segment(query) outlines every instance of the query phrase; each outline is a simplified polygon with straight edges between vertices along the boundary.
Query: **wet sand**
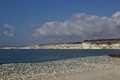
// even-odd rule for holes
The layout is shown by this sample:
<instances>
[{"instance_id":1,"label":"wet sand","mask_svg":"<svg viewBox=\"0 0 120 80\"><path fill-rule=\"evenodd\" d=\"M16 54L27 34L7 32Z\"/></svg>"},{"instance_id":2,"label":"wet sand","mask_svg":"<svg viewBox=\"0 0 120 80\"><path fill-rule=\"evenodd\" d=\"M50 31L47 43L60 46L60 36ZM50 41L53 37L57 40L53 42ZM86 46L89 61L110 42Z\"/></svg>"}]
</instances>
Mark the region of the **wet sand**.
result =
<instances>
[{"instance_id":1,"label":"wet sand","mask_svg":"<svg viewBox=\"0 0 120 80\"><path fill-rule=\"evenodd\" d=\"M86 57L74 58L66 60L61 60L48 62L36 63L20 63L2 64L0 66L0 80L119 80L120 78L120 58L115 58L107 56L93 56L89 57Z\"/></svg>"}]
</instances>

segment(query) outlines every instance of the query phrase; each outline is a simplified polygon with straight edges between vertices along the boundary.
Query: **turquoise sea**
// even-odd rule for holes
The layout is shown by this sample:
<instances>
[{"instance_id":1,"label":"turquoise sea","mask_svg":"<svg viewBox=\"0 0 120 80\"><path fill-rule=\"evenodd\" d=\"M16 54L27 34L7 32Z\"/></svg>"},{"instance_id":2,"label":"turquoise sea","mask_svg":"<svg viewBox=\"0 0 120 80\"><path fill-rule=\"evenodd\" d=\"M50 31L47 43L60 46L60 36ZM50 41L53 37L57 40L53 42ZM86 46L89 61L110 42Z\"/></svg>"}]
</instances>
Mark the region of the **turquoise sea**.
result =
<instances>
[{"instance_id":1,"label":"turquoise sea","mask_svg":"<svg viewBox=\"0 0 120 80\"><path fill-rule=\"evenodd\" d=\"M66 59L73 58L81 57L92 56L97 56L106 55L112 53L118 53L119 55L120 51L120 50L112 49L89 49L85 50L87 49L72 49L74 50L70 49L44 49L36 50L32 49L24 50L26 49L22 50L18 49L16 50L13 49L9 50L0 50L0 64L5 63L27 63L38 62L42 62L53 61Z\"/></svg>"}]
</instances>

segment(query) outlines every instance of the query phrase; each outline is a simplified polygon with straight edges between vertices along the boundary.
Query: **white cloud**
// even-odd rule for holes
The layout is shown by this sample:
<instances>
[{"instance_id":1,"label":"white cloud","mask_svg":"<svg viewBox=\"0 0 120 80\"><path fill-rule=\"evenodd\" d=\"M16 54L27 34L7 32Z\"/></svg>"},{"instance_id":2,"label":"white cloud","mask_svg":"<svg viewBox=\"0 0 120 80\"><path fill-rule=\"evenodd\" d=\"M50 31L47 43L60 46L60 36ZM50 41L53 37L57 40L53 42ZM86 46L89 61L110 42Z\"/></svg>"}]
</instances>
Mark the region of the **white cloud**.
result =
<instances>
[{"instance_id":1,"label":"white cloud","mask_svg":"<svg viewBox=\"0 0 120 80\"><path fill-rule=\"evenodd\" d=\"M112 19L115 21L116 25L118 25L119 27L120 23L120 12L116 12L116 13L112 15Z\"/></svg>"},{"instance_id":2,"label":"white cloud","mask_svg":"<svg viewBox=\"0 0 120 80\"><path fill-rule=\"evenodd\" d=\"M13 33L10 33L6 31L4 31L4 34L7 36L13 36Z\"/></svg>"},{"instance_id":3,"label":"white cloud","mask_svg":"<svg viewBox=\"0 0 120 80\"><path fill-rule=\"evenodd\" d=\"M120 34L119 30L120 24L120 12L116 12L116 13L111 16L112 17L107 17L105 16L101 17L93 15L91 15L84 13L73 14L70 18L71 19L66 20L62 22L52 21L54 22L47 22L42 26L41 27L36 29L35 33L32 35L38 38L41 37L52 37L53 39L57 37L61 38L65 37L64 38L70 37L68 38L69 40L71 36L72 37L74 37L74 39L78 39L76 38L79 37L78 40L80 39L84 39L101 38L117 38Z\"/></svg>"},{"instance_id":4,"label":"white cloud","mask_svg":"<svg viewBox=\"0 0 120 80\"><path fill-rule=\"evenodd\" d=\"M6 29L4 32L5 35L8 36L12 37L14 34L14 26L13 26L9 24L5 24L4 26Z\"/></svg>"},{"instance_id":5,"label":"white cloud","mask_svg":"<svg viewBox=\"0 0 120 80\"><path fill-rule=\"evenodd\" d=\"M31 23L30 26L31 27L35 27L35 24Z\"/></svg>"}]
</instances>

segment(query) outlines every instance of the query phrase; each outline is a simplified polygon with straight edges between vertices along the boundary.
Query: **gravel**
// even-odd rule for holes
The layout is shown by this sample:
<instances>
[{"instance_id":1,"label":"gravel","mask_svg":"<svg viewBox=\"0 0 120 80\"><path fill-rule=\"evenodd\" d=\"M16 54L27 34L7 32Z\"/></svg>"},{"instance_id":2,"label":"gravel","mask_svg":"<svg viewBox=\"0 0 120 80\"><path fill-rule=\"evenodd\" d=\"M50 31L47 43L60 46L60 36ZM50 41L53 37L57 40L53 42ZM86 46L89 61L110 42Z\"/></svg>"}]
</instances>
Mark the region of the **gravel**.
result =
<instances>
[{"instance_id":1,"label":"gravel","mask_svg":"<svg viewBox=\"0 0 120 80\"><path fill-rule=\"evenodd\" d=\"M115 58L107 56L91 56L87 57L73 58L72 59L62 60L46 62L36 63L18 63L2 64L0 66L0 80L52 80L56 79L57 80L58 77L63 76L61 77L66 77L66 76L74 73L75 74L83 74L87 72L92 72L98 70L103 70L112 69L116 69L114 70L120 69L120 58Z\"/></svg>"}]
</instances>

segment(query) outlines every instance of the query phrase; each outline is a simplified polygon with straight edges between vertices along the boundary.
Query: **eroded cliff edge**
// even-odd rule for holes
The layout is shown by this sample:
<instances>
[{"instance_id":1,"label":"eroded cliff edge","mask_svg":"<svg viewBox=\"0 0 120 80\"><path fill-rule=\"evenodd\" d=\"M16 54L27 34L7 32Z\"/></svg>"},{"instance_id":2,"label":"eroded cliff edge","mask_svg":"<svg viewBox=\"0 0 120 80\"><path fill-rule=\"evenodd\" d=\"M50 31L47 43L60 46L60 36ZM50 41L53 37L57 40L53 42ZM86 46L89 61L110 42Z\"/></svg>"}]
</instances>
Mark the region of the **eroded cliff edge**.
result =
<instances>
[{"instance_id":1,"label":"eroded cliff edge","mask_svg":"<svg viewBox=\"0 0 120 80\"><path fill-rule=\"evenodd\" d=\"M120 39L98 39L96 40L85 40L81 42L71 43L57 44L53 44L39 45L35 45L29 46L29 48L34 49L120 49Z\"/></svg>"},{"instance_id":2,"label":"eroded cliff edge","mask_svg":"<svg viewBox=\"0 0 120 80\"><path fill-rule=\"evenodd\" d=\"M68 43L64 43L52 44L38 44L34 45L36 44L29 46L27 46L23 47L25 46L19 47L5 47L0 49L120 49L120 39L97 39L95 40L85 40L81 42Z\"/></svg>"}]
</instances>

